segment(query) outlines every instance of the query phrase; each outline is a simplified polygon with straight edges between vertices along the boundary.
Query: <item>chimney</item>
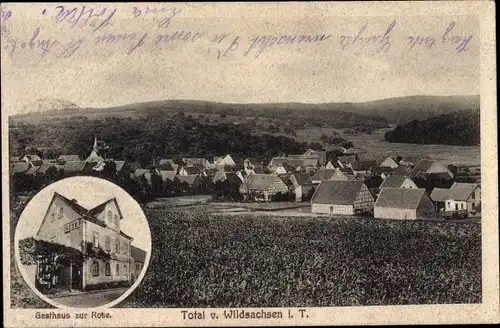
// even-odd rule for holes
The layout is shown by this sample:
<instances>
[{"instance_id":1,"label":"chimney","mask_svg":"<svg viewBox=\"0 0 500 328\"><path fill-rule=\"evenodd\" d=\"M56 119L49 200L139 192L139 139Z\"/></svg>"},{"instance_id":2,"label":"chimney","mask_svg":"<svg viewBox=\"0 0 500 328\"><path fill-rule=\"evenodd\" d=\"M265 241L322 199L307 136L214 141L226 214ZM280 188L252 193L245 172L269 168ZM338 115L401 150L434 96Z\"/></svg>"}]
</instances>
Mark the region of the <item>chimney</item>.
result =
<instances>
[{"instance_id":1,"label":"chimney","mask_svg":"<svg viewBox=\"0 0 500 328\"><path fill-rule=\"evenodd\" d=\"M71 201L73 203L77 203L77 200L73 198Z\"/></svg>"}]
</instances>

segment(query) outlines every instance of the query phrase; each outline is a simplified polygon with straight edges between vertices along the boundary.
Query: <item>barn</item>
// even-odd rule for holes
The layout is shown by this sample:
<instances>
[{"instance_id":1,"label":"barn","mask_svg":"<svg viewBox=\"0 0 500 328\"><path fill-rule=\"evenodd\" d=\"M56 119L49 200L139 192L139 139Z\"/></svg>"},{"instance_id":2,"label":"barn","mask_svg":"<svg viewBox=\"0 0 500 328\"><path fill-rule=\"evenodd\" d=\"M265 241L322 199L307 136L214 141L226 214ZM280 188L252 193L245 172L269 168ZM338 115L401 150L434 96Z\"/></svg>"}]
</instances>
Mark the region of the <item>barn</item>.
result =
<instances>
[{"instance_id":1,"label":"barn","mask_svg":"<svg viewBox=\"0 0 500 328\"><path fill-rule=\"evenodd\" d=\"M436 217L436 212L434 204L425 191L425 189L397 188L382 188L374 207L374 218L391 219L401 219L414 220L424 218Z\"/></svg>"},{"instance_id":2,"label":"barn","mask_svg":"<svg viewBox=\"0 0 500 328\"><path fill-rule=\"evenodd\" d=\"M346 181L334 180L325 180L320 183L311 199L311 213L326 214L353 215L358 211L372 211L374 204L374 199L371 193L364 183L363 181L353 180Z\"/></svg>"}]
</instances>

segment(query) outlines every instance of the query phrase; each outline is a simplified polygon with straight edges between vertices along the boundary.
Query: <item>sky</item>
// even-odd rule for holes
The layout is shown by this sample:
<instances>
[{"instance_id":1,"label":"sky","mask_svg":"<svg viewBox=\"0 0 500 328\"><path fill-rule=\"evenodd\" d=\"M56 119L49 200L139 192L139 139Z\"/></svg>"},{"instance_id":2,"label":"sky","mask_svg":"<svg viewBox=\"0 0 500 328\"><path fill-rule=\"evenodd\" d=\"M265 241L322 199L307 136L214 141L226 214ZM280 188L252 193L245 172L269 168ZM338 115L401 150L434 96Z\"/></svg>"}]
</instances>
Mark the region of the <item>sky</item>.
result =
<instances>
[{"instance_id":1,"label":"sky","mask_svg":"<svg viewBox=\"0 0 500 328\"><path fill-rule=\"evenodd\" d=\"M364 11L353 11L349 4L340 5L312 3L299 6L289 3L258 5L194 4L159 4L156 13L150 10L146 13L146 4L113 4L107 11L117 10L112 18L112 24L95 31L81 22L73 27L66 21L56 23L57 4L40 4L27 7L17 4L5 5L3 10L11 10L11 18L2 21L11 41L6 43L7 33L2 34L2 65L2 110L13 114L25 111L28 104L42 98L64 99L83 107L107 107L147 101L174 99L193 99L226 102L250 103L257 102L358 102L412 95L464 95L479 94L479 24L476 18L467 15L467 7L457 10L458 15L444 15L421 4L419 8L411 11L415 16L402 15L402 10L383 5ZM257 58L253 49L245 57L254 37L296 35L332 35L322 42L268 46ZM394 20L396 25L389 33L390 47L387 51L376 52L377 45L358 42L342 49L342 37L365 37L383 35ZM181 41L155 45L158 36L170 35L179 30L205 33L197 42ZM137 40L122 41L113 45L95 45L95 38L110 33L136 33ZM41 29L34 44L43 39L60 42L44 55L40 49L30 49L29 41L37 27ZM70 58L58 58L63 46L84 39L84 43ZM430 38L434 38L434 45L427 50L424 43L410 48L408 38L419 36L430 44ZM227 50L237 36L238 48L222 59L217 59L218 51ZM172 17L168 28L158 28L158 22L172 15L172 5L178 13ZM211 41L214 35L229 32L228 37L219 45ZM144 45L127 54L128 50L147 32ZM466 51L457 52L456 47L470 37ZM137 18L134 14L133 6L142 12ZM445 35L447 29L453 21L454 27ZM102 11L103 5L94 7ZM104 14L97 23L104 21Z\"/></svg>"},{"instance_id":2,"label":"sky","mask_svg":"<svg viewBox=\"0 0 500 328\"><path fill-rule=\"evenodd\" d=\"M121 188L105 180L92 177L74 177L58 181L48 186L35 195L22 213L16 229L16 239L19 240L36 235L43 219L43 217L55 191L69 199L76 199L80 205L88 209L93 208L116 196L117 201L124 216L120 223L121 231L134 238L131 244L140 248L147 252L151 250L151 239L149 227L145 215L137 202Z\"/></svg>"}]
</instances>

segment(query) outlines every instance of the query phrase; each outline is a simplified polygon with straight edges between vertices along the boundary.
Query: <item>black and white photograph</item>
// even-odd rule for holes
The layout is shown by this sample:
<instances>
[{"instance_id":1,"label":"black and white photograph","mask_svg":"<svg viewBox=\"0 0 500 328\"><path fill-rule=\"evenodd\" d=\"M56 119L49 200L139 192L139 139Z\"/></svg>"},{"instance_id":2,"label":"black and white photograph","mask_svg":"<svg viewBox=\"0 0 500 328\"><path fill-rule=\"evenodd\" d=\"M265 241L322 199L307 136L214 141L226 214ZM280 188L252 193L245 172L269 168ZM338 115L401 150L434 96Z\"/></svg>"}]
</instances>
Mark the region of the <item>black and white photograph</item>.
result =
<instances>
[{"instance_id":1,"label":"black and white photograph","mask_svg":"<svg viewBox=\"0 0 500 328\"><path fill-rule=\"evenodd\" d=\"M95 307L108 304L127 292L145 272L149 259L151 240L147 221L140 207L127 193L103 179L82 176L63 179L46 187L32 198L22 213L16 231L17 262L25 280L40 293L51 300L53 304L77 307Z\"/></svg>"},{"instance_id":2,"label":"black and white photograph","mask_svg":"<svg viewBox=\"0 0 500 328\"><path fill-rule=\"evenodd\" d=\"M498 250L496 184L497 169L490 161L496 154L496 141L484 134L496 125L496 107L485 79L484 46L491 36L481 23L480 4L474 2L471 11L458 4L455 11L433 2L438 14L421 4L393 10L382 3L358 4L359 14L346 11L356 3L253 3L223 4L194 3L114 4L31 4L22 18L20 4L2 5L2 79L3 111L8 142L2 158L8 171L10 252L9 309L91 308L105 306L114 311L170 310L167 325L314 324L331 321L324 309L347 310L423 309L427 306L488 306L486 321L499 313L489 306L498 301L491 257ZM136 312L146 325L161 325L165 317ZM375 312L359 323L375 322ZM460 324L466 313L455 310ZM115 321L121 312L112 312Z\"/></svg>"}]
</instances>

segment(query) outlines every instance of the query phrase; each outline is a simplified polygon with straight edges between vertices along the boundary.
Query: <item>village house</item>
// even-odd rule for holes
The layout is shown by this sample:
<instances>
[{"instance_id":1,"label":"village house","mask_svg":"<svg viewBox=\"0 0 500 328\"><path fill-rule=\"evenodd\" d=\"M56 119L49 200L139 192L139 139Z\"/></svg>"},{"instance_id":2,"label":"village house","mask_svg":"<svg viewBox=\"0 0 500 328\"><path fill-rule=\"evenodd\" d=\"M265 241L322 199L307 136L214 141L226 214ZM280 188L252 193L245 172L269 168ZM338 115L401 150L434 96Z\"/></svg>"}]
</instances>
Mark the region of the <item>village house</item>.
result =
<instances>
[{"instance_id":1,"label":"village house","mask_svg":"<svg viewBox=\"0 0 500 328\"><path fill-rule=\"evenodd\" d=\"M252 198L255 200L266 201L270 201L272 197L279 193L283 194L288 193L288 186L277 176L273 174L254 174L247 176L246 181L242 184L240 188L240 192L247 198Z\"/></svg>"},{"instance_id":2,"label":"village house","mask_svg":"<svg viewBox=\"0 0 500 328\"><path fill-rule=\"evenodd\" d=\"M176 176L176 172L175 171L165 170L158 170L159 173L163 182L171 181L175 181L174 180Z\"/></svg>"},{"instance_id":3,"label":"village house","mask_svg":"<svg viewBox=\"0 0 500 328\"><path fill-rule=\"evenodd\" d=\"M322 181L329 180L345 180L343 181L349 180L347 176L344 173L337 169L319 169L314 175L309 178L308 182L312 184L318 184Z\"/></svg>"},{"instance_id":4,"label":"village house","mask_svg":"<svg viewBox=\"0 0 500 328\"><path fill-rule=\"evenodd\" d=\"M201 177L198 173L194 175L176 175L175 179L179 180L178 181L183 187L182 191L188 193L194 193L199 192L201 187L202 187L203 182Z\"/></svg>"},{"instance_id":5,"label":"village house","mask_svg":"<svg viewBox=\"0 0 500 328\"><path fill-rule=\"evenodd\" d=\"M425 189L412 189L390 188L382 188L382 189L374 205L374 217L384 219L403 219L412 220L437 217L434 204L425 191Z\"/></svg>"},{"instance_id":6,"label":"village house","mask_svg":"<svg viewBox=\"0 0 500 328\"><path fill-rule=\"evenodd\" d=\"M376 165L380 167L389 167L393 169L397 168L399 166L397 162L390 156L380 156L376 161Z\"/></svg>"},{"instance_id":7,"label":"village house","mask_svg":"<svg viewBox=\"0 0 500 328\"><path fill-rule=\"evenodd\" d=\"M180 166L178 170L177 175L197 175L206 176L206 174L204 171L204 170L197 166Z\"/></svg>"},{"instance_id":8,"label":"village house","mask_svg":"<svg viewBox=\"0 0 500 328\"><path fill-rule=\"evenodd\" d=\"M161 169L163 170L170 170L177 171L179 167L179 164L175 163L173 159L160 159L159 164L159 165L163 165L166 167ZM168 167L166 166L169 165Z\"/></svg>"},{"instance_id":9,"label":"village house","mask_svg":"<svg viewBox=\"0 0 500 328\"><path fill-rule=\"evenodd\" d=\"M370 173L370 171L371 167L376 166L376 162L371 160L366 160L368 161L357 161L353 163L348 164L348 167L350 167L354 173L356 175L361 174L361 175Z\"/></svg>"},{"instance_id":10,"label":"village house","mask_svg":"<svg viewBox=\"0 0 500 328\"><path fill-rule=\"evenodd\" d=\"M349 167L354 163L358 160L357 159L356 156L352 155L350 156L339 156L337 159L337 163L338 163L340 167L345 168L345 167Z\"/></svg>"},{"instance_id":11,"label":"village house","mask_svg":"<svg viewBox=\"0 0 500 328\"><path fill-rule=\"evenodd\" d=\"M411 177L415 176L420 173L447 173L452 179L454 175L445 165L436 160L422 159L416 164L411 172Z\"/></svg>"},{"instance_id":12,"label":"village house","mask_svg":"<svg viewBox=\"0 0 500 328\"><path fill-rule=\"evenodd\" d=\"M448 189L440 188L436 188L432 191L431 196L432 200L436 203L437 212L448 212L463 213L469 215L475 215L480 212L481 196L481 188L479 184L471 183L460 183L456 182Z\"/></svg>"},{"instance_id":13,"label":"village house","mask_svg":"<svg viewBox=\"0 0 500 328\"><path fill-rule=\"evenodd\" d=\"M368 212L373 210L374 203L374 199L371 193L366 186L363 181L347 181L325 180L320 183L313 194L311 201L311 212L320 214L353 215L362 212Z\"/></svg>"},{"instance_id":14,"label":"village house","mask_svg":"<svg viewBox=\"0 0 500 328\"><path fill-rule=\"evenodd\" d=\"M115 197L89 210L80 205L76 199L71 200L56 192L52 198L37 234L36 239L55 244L73 248L86 255L81 262L65 263L58 268L56 275L52 277L53 281L46 281L47 273L53 270L54 263L51 257L39 259L36 271L36 278L37 284L54 286L58 288L84 290L93 285L108 283L131 282L131 269L130 244L134 239L120 230L120 222L125 218Z\"/></svg>"},{"instance_id":15,"label":"village house","mask_svg":"<svg viewBox=\"0 0 500 328\"><path fill-rule=\"evenodd\" d=\"M316 151L312 149L308 149L302 156L303 159L317 159L320 166L324 166L326 163L327 155L326 151Z\"/></svg>"},{"instance_id":16,"label":"village house","mask_svg":"<svg viewBox=\"0 0 500 328\"><path fill-rule=\"evenodd\" d=\"M145 264L146 252L143 250L139 248L132 245L130 247L130 252L132 260L131 281L132 282L136 281L138 278Z\"/></svg>"},{"instance_id":17,"label":"village house","mask_svg":"<svg viewBox=\"0 0 500 328\"><path fill-rule=\"evenodd\" d=\"M291 183L291 188L295 196L295 201L299 202L303 200L303 198L307 196L310 192L314 190L314 186L312 183L308 183L308 180L312 177L306 173L296 173L291 175L290 175L289 179Z\"/></svg>"},{"instance_id":18,"label":"village house","mask_svg":"<svg viewBox=\"0 0 500 328\"><path fill-rule=\"evenodd\" d=\"M394 171L388 178L386 178L380 186L380 188L401 188L418 189L418 187L415 183L408 175L403 172L398 172Z\"/></svg>"},{"instance_id":19,"label":"village house","mask_svg":"<svg viewBox=\"0 0 500 328\"><path fill-rule=\"evenodd\" d=\"M237 164L236 163L232 157L229 154L224 156L218 157L214 157L214 163L212 166L215 168L219 169L223 169L227 167L236 167Z\"/></svg>"},{"instance_id":20,"label":"village house","mask_svg":"<svg viewBox=\"0 0 500 328\"><path fill-rule=\"evenodd\" d=\"M300 158L286 157L273 157L269 163L268 168L272 173L279 174L284 174L288 172L296 172L300 171L300 168L304 160Z\"/></svg>"}]
</instances>

